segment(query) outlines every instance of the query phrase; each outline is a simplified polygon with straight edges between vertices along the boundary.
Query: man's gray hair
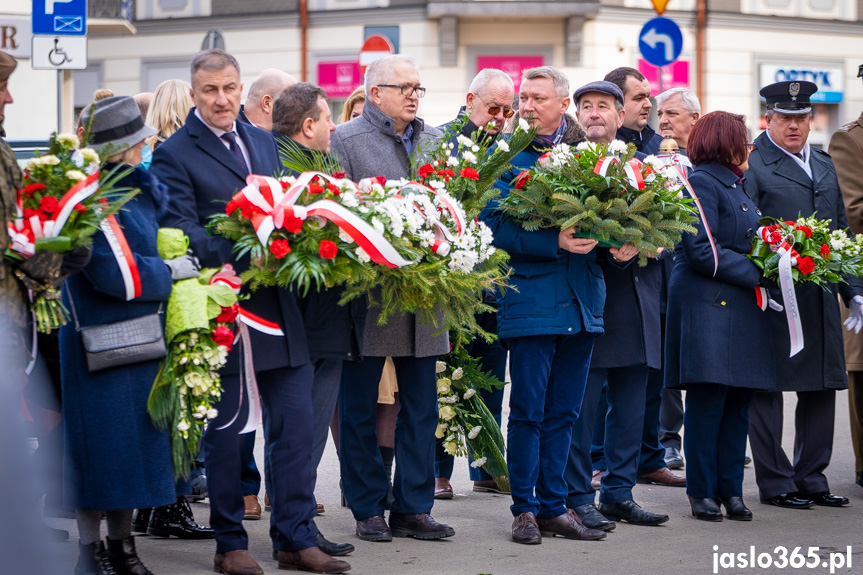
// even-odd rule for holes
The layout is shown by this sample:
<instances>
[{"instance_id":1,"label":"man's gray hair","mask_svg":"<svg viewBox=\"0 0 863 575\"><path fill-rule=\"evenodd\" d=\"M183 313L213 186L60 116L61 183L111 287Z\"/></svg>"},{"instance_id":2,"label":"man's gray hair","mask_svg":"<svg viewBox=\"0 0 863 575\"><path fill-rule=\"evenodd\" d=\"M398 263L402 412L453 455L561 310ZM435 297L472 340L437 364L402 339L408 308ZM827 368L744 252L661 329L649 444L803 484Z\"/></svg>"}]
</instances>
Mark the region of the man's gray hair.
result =
<instances>
[{"instance_id":1,"label":"man's gray hair","mask_svg":"<svg viewBox=\"0 0 863 575\"><path fill-rule=\"evenodd\" d=\"M570 86L568 78L558 69L552 66L541 66L524 70L521 80L530 80L546 78L552 79L554 88L557 95L562 98L569 97Z\"/></svg>"},{"instance_id":2,"label":"man's gray hair","mask_svg":"<svg viewBox=\"0 0 863 575\"><path fill-rule=\"evenodd\" d=\"M680 95L684 109L691 114L696 114L701 115L701 108L700 103L696 95L689 88L683 87L675 87L658 94L655 98L658 107L674 96Z\"/></svg>"},{"instance_id":3,"label":"man's gray hair","mask_svg":"<svg viewBox=\"0 0 863 575\"><path fill-rule=\"evenodd\" d=\"M418 69L417 61L411 56L400 54L395 54L378 59L367 66L366 70L364 83L366 94L370 96L372 87L387 83L393 68L396 63L405 63L411 65L414 69Z\"/></svg>"},{"instance_id":4,"label":"man's gray hair","mask_svg":"<svg viewBox=\"0 0 863 575\"><path fill-rule=\"evenodd\" d=\"M219 49L212 49L199 52L193 58L190 66L191 80L193 88L195 83L195 75L198 70L202 69L208 71L218 71L222 70L228 66L234 66L239 76L240 70L238 62L231 54Z\"/></svg>"},{"instance_id":5,"label":"man's gray hair","mask_svg":"<svg viewBox=\"0 0 863 575\"><path fill-rule=\"evenodd\" d=\"M491 83L498 82L507 85L510 89L514 90L514 83L510 75L498 69L492 68L485 68L476 75L469 86L469 93L478 94L481 98L486 89Z\"/></svg>"},{"instance_id":6,"label":"man's gray hair","mask_svg":"<svg viewBox=\"0 0 863 575\"><path fill-rule=\"evenodd\" d=\"M319 86L306 82L301 82L285 88L276 98L273 105L273 129L289 137L294 136L299 133L305 120L310 117L315 121L320 120L321 109L318 103L320 97L326 99L326 93Z\"/></svg>"}]
</instances>

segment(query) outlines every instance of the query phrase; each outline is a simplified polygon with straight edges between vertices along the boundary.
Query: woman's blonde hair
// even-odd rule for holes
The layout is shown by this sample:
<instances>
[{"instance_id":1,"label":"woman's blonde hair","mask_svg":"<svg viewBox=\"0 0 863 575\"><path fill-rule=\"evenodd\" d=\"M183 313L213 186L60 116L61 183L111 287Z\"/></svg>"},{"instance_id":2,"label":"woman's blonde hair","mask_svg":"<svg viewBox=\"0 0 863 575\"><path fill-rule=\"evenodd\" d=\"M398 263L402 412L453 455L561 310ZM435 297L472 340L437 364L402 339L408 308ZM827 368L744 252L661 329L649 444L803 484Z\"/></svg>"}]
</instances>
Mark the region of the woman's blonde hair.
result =
<instances>
[{"instance_id":1,"label":"woman's blonde hair","mask_svg":"<svg viewBox=\"0 0 863 575\"><path fill-rule=\"evenodd\" d=\"M162 82L155 91L145 123L157 129L157 134L151 137L148 143L153 150L183 126L190 110L194 104L191 97L191 84L182 80L175 79Z\"/></svg>"},{"instance_id":2,"label":"woman's blonde hair","mask_svg":"<svg viewBox=\"0 0 863 575\"><path fill-rule=\"evenodd\" d=\"M358 103L365 102L366 98L365 89L363 85L360 85L350 94L345 103L341 114L339 124L344 123L351 120L351 113L354 106Z\"/></svg>"}]
</instances>

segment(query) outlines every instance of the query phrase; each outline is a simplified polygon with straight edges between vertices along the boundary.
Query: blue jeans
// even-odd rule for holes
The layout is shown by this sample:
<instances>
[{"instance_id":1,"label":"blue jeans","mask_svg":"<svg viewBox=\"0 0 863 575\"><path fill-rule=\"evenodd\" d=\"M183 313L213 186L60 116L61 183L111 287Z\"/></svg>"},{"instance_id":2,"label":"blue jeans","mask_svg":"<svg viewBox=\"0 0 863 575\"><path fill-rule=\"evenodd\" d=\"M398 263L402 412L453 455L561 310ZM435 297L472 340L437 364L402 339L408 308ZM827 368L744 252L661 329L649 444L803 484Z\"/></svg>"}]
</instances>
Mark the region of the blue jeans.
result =
<instances>
[{"instance_id":1,"label":"blue jeans","mask_svg":"<svg viewBox=\"0 0 863 575\"><path fill-rule=\"evenodd\" d=\"M541 518L552 518L565 513L567 489L564 472L572 436L572 428L580 409L585 389L595 335L583 332L572 335L546 335L511 338L506 341L510 351L510 372L512 383L510 395L510 415L508 425L507 455L513 503L511 510L514 516L531 511Z\"/></svg>"}]
</instances>

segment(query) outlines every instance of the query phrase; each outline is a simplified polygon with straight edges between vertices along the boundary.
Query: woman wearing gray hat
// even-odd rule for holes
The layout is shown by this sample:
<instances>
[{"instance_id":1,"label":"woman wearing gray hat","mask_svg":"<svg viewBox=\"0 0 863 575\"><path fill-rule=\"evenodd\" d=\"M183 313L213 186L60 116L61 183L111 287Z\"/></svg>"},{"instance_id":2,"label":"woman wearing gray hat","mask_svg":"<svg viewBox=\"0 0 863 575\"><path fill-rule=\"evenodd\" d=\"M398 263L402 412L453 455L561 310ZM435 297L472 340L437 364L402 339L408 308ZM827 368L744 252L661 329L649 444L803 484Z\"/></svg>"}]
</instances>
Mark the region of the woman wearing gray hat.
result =
<instances>
[{"instance_id":1,"label":"woman wearing gray hat","mask_svg":"<svg viewBox=\"0 0 863 575\"><path fill-rule=\"evenodd\" d=\"M132 97L113 97L95 102L85 114L84 125L89 128L91 147L111 153L109 164L124 164L134 168L117 185L141 190L138 195L93 237L92 260L83 270L68 279L63 290L63 301L74 317L60 332L65 442L65 505L76 510L79 535L79 558L75 575L152 575L138 557L130 528L133 508L161 506L176 500L168 432L156 430L147 413L147 399L161 362L160 358L93 371L81 333L83 327L104 325L155 314L164 322L163 310L171 292L173 280L198 276L196 267L189 256L165 262L157 254L158 216L167 204L166 188L139 166L142 146L156 131L145 124ZM108 527L107 548L100 536L100 520L104 511Z\"/></svg>"}]
</instances>

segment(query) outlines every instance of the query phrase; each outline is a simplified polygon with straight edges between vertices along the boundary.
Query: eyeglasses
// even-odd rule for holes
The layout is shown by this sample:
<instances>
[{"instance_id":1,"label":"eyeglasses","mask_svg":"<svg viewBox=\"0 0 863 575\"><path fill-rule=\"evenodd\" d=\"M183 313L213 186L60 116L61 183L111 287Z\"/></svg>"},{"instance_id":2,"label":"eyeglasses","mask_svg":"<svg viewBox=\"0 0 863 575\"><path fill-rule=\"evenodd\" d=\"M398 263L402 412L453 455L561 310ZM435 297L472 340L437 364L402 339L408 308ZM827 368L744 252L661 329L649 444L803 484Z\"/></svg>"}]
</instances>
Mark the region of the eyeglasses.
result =
<instances>
[{"instance_id":1,"label":"eyeglasses","mask_svg":"<svg viewBox=\"0 0 863 575\"><path fill-rule=\"evenodd\" d=\"M502 106L496 105L494 106L490 106L484 102L484 100L476 94L473 94L487 107L489 115L495 116L503 110L503 114L504 118L511 118L515 114L515 110L510 107L506 106Z\"/></svg>"},{"instance_id":2,"label":"eyeglasses","mask_svg":"<svg viewBox=\"0 0 863 575\"><path fill-rule=\"evenodd\" d=\"M378 84L377 87L384 87L399 88L402 96L411 97L415 92L418 98L423 98L426 93L426 88L418 86L413 86L405 84L396 85L382 84Z\"/></svg>"},{"instance_id":3,"label":"eyeglasses","mask_svg":"<svg viewBox=\"0 0 863 575\"><path fill-rule=\"evenodd\" d=\"M755 142L749 142L746 144L746 148L749 153L751 153L755 148Z\"/></svg>"}]
</instances>

